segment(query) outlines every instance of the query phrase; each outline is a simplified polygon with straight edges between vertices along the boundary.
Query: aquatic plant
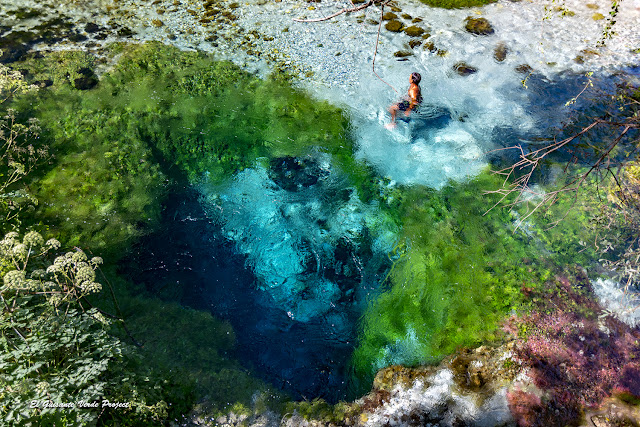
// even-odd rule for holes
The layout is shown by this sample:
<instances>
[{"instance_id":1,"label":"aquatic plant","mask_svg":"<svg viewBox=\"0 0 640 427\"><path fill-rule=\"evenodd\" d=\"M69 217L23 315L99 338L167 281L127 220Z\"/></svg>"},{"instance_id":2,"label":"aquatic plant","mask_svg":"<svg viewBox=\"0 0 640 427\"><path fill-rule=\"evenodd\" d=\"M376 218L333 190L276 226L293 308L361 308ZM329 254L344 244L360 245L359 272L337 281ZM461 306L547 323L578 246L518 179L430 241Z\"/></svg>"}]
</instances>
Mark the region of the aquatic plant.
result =
<instances>
[{"instance_id":1,"label":"aquatic plant","mask_svg":"<svg viewBox=\"0 0 640 427\"><path fill-rule=\"evenodd\" d=\"M371 301L362 321L360 340L353 356L354 373L367 386L376 370L392 364L413 365L436 361L459 346L469 346L496 339L500 319L523 302L520 290L523 285L533 286L549 274L545 267L531 262L539 255L526 236L512 234L508 225L514 220L506 209L482 216L491 200L481 196L481 189L496 183L490 176L484 174L468 183L450 185L439 192L422 188L405 189L402 203L397 214L402 227L402 242L391 255L395 261L381 294Z\"/></svg>"},{"instance_id":2,"label":"aquatic plant","mask_svg":"<svg viewBox=\"0 0 640 427\"><path fill-rule=\"evenodd\" d=\"M31 54L22 59L22 61L14 65L30 71L28 72L29 79L36 87L49 86L58 89L65 87L78 89L86 87L79 83L88 83L83 80L94 75L94 87L97 82L97 78L95 78L94 70L98 62L95 56L85 51L62 50L48 52L44 55L37 55Z\"/></svg>"},{"instance_id":3,"label":"aquatic plant","mask_svg":"<svg viewBox=\"0 0 640 427\"><path fill-rule=\"evenodd\" d=\"M357 185L367 187L370 171L353 159L351 142L348 137L348 122L338 109L326 103L314 101L295 89L281 76L262 81L228 62L216 62L203 53L185 52L156 42L136 46L114 45L109 52L119 60L94 89L81 92L75 88L73 77L85 68L94 66L96 62L83 53L46 54L43 60L30 59L21 64L37 79L54 81L53 85L39 95L37 103L27 99L14 105L23 113L37 116L44 125L43 135L50 144L57 160L53 166L32 184L42 202L33 219L48 224L68 236L75 236L74 245L81 241L93 248L121 248L128 240L145 232L155 222L164 191L167 177L195 182L206 176L208 182L218 182L255 163L258 158L303 155L316 148L328 152ZM366 198L372 191L362 191Z\"/></svg>"},{"instance_id":4,"label":"aquatic plant","mask_svg":"<svg viewBox=\"0 0 640 427\"><path fill-rule=\"evenodd\" d=\"M474 7L478 7L495 2L495 0L420 0L425 4L429 6L434 7L449 9L467 8Z\"/></svg>"},{"instance_id":5,"label":"aquatic plant","mask_svg":"<svg viewBox=\"0 0 640 427\"><path fill-rule=\"evenodd\" d=\"M517 358L529 370L529 374L539 391L532 391L526 387L517 388L507 395L512 411L520 425L527 426L568 424L577 421L584 409L598 406L605 397L615 394L640 397L639 357L640 353L640 333L601 310L589 291L589 281L584 273L579 269L571 275L559 275L538 289L530 291L536 302L534 311L524 315L512 316L505 325L506 330L520 338L515 351Z\"/></svg>"},{"instance_id":6,"label":"aquatic plant","mask_svg":"<svg viewBox=\"0 0 640 427\"><path fill-rule=\"evenodd\" d=\"M84 109L76 103L65 103L64 113L60 116L60 111L43 111L54 106L44 102L41 111L43 119L48 123L46 129L57 158L55 166L36 181L36 195L41 202L40 207L34 214L36 219L61 231L66 242L72 245L84 244L94 249L121 248L133 237L143 232L145 224L152 224L158 213L160 197L163 192L164 177L158 165L153 162L151 151L137 129L140 118L130 112L109 112Z\"/></svg>"},{"instance_id":7,"label":"aquatic plant","mask_svg":"<svg viewBox=\"0 0 640 427\"><path fill-rule=\"evenodd\" d=\"M27 83L20 72L11 69L0 63L0 104L5 102L15 95L17 95L31 91L36 89L36 87Z\"/></svg>"}]
</instances>

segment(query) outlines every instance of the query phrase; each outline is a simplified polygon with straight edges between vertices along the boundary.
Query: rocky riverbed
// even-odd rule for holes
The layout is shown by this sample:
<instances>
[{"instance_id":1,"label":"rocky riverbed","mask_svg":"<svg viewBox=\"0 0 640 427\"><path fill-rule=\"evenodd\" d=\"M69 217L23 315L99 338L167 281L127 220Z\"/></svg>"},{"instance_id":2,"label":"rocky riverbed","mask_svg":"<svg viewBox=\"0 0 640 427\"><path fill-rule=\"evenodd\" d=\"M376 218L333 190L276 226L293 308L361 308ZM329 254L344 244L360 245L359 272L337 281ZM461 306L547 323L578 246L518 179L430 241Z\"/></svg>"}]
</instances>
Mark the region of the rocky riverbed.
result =
<instances>
[{"instance_id":1,"label":"rocky riverbed","mask_svg":"<svg viewBox=\"0 0 640 427\"><path fill-rule=\"evenodd\" d=\"M440 189L449 179L459 180L476 174L486 166L483 154L510 143L502 134L505 129L516 138L529 138L532 130L540 131L559 124L570 110L564 105L589 85L589 77L565 79L594 71L599 78L632 69L640 61L640 36L635 27L640 20L639 0L621 2L613 27L608 30L611 4L604 0L587 3L576 1L502 1L480 8L449 10L431 8L416 2L397 2L382 9L374 7L321 22L298 22L293 19L316 19L352 6L347 2L324 1L310 3L296 0L268 1L180 0L64 1L1 1L0 21L2 62L13 62L31 49L84 49L99 55L103 46L118 41L141 42L154 39L186 49L212 53L218 59L228 59L262 76L274 71L290 73L296 83L317 98L345 107L354 125L354 134L358 142L358 157L374 166L380 174L402 184L417 183ZM452 120L424 138L415 138L416 130L403 124L396 133L383 132L382 126L388 119L387 106L405 93L408 75L415 70L421 73L427 123L432 110L445 112ZM539 108L539 99L547 104Z\"/></svg>"},{"instance_id":2,"label":"rocky riverbed","mask_svg":"<svg viewBox=\"0 0 640 427\"><path fill-rule=\"evenodd\" d=\"M359 91L367 89L367 81L376 78L371 70L374 53L378 74L393 85L404 84L405 76L396 76L399 69L422 68L439 68L444 63L451 72L479 72L498 63L505 70L533 70L549 75L568 70L578 72L612 70L637 63L640 58L640 35L636 27L640 19L640 1L630 0L621 2L613 27L609 30L611 3L603 0L587 3L575 0L556 2L541 0L500 1L481 8L450 10L431 8L417 2L401 1L382 9L375 7L316 23L297 22L293 19L317 19L353 6L348 2L337 1L305 2L296 0L206 1L182 0L122 0L62 1L2 0L0 14L2 36L3 62L15 59L28 48L45 49L67 49L80 48L98 51L101 46L116 41L160 40L187 49L207 51L264 74L273 69L293 72L304 86L321 97L337 98L356 108L360 106ZM484 29L471 19L485 19ZM377 53L375 40L381 26ZM356 94L356 103L348 102Z\"/></svg>"}]
</instances>

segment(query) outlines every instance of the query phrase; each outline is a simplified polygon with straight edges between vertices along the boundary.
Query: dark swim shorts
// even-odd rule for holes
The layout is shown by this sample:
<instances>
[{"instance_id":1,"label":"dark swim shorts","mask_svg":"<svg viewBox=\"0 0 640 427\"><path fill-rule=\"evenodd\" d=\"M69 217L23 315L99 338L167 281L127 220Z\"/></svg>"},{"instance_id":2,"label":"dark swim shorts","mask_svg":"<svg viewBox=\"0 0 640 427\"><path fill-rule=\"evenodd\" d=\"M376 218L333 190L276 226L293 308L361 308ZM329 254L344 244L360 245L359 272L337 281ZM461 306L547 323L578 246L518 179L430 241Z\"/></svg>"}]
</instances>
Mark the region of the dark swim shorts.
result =
<instances>
[{"instance_id":1,"label":"dark swim shorts","mask_svg":"<svg viewBox=\"0 0 640 427\"><path fill-rule=\"evenodd\" d=\"M410 102L406 100L404 100L397 104L400 111L406 111L410 106Z\"/></svg>"}]
</instances>

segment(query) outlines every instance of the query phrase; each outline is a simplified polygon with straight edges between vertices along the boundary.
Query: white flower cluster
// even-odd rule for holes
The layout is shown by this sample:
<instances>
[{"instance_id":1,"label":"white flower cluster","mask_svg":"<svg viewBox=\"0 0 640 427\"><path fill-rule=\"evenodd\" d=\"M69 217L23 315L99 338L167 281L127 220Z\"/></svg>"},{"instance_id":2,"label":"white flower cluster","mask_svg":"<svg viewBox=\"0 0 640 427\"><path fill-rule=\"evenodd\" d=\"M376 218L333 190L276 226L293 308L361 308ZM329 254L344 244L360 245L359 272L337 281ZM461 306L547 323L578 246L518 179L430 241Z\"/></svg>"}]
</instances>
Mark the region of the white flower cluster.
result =
<instances>
[{"instance_id":1,"label":"white flower cluster","mask_svg":"<svg viewBox=\"0 0 640 427\"><path fill-rule=\"evenodd\" d=\"M23 244L27 246L34 247L42 247L44 244L44 240L42 236L38 233L34 231L31 231L26 234L25 235L23 239Z\"/></svg>"},{"instance_id":2,"label":"white flower cluster","mask_svg":"<svg viewBox=\"0 0 640 427\"><path fill-rule=\"evenodd\" d=\"M49 387L50 386L48 382L44 381L40 381L42 382L37 383L35 387L38 392L43 393L47 391Z\"/></svg>"},{"instance_id":3,"label":"white flower cluster","mask_svg":"<svg viewBox=\"0 0 640 427\"><path fill-rule=\"evenodd\" d=\"M102 285L96 282L89 281L85 281L80 284L80 289L81 289L83 293L96 293L101 291L102 289Z\"/></svg>"},{"instance_id":4,"label":"white flower cluster","mask_svg":"<svg viewBox=\"0 0 640 427\"><path fill-rule=\"evenodd\" d=\"M27 84L24 80L22 74L18 71L10 69L0 63L0 102L4 100L10 94L24 93L32 90L36 90L38 86Z\"/></svg>"},{"instance_id":5,"label":"white flower cluster","mask_svg":"<svg viewBox=\"0 0 640 427\"><path fill-rule=\"evenodd\" d=\"M109 324L109 321L102 313L95 309L88 310L88 314L94 318L94 319L100 323L105 325Z\"/></svg>"},{"instance_id":6,"label":"white flower cluster","mask_svg":"<svg viewBox=\"0 0 640 427\"><path fill-rule=\"evenodd\" d=\"M48 249L52 249L55 250L59 249L61 245L59 241L56 239L49 239L45 244L45 245Z\"/></svg>"},{"instance_id":7,"label":"white flower cluster","mask_svg":"<svg viewBox=\"0 0 640 427\"><path fill-rule=\"evenodd\" d=\"M22 270L13 270L6 273L4 277L4 284L6 288L11 289L20 289L25 287L27 281L26 276L26 272Z\"/></svg>"},{"instance_id":8,"label":"white flower cluster","mask_svg":"<svg viewBox=\"0 0 640 427\"><path fill-rule=\"evenodd\" d=\"M72 282L73 286L79 289L81 293L86 294L99 292L103 287L95 281L96 277L95 268L102 263L102 259L98 257L94 257L89 262L85 253L80 250L73 252L69 252L62 256L57 257L52 265L48 267L47 272L57 277L59 276L67 278Z\"/></svg>"},{"instance_id":9,"label":"white flower cluster","mask_svg":"<svg viewBox=\"0 0 640 427\"><path fill-rule=\"evenodd\" d=\"M60 242L55 239L50 239L45 243L44 239L40 233L33 231L27 232L21 241L18 233L13 231L6 234L0 242L0 258L4 258L7 262L16 261L24 262L29 256L36 255L41 255L53 249L54 250L60 247Z\"/></svg>"},{"instance_id":10,"label":"white flower cluster","mask_svg":"<svg viewBox=\"0 0 640 427\"><path fill-rule=\"evenodd\" d=\"M41 234L31 230L21 239L17 232L8 232L0 242L0 260L8 267L12 266L17 269L7 272L3 279L5 289L40 290L55 293L49 296L49 301L56 306L65 298L54 294L62 290L66 293L73 289L79 294L84 295L101 291L102 285L96 282L96 276L95 269L104 262L101 257L94 257L89 260L84 251L78 250L56 257L52 265L47 266L46 270L40 269L33 270L27 279L26 265L30 256L43 255L51 250L60 249L60 242L55 239L44 240Z\"/></svg>"},{"instance_id":11,"label":"white flower cluster","mask_svg":"<svg viewBox=\"0 0 640 427\"><path fill-rule=\"evenodd\" d=\"M76 281L80 282L91 281L95 280L95 273L93 269L88 264L83 262L78 265L75 276Z\"/></svg>"}]
</instances>

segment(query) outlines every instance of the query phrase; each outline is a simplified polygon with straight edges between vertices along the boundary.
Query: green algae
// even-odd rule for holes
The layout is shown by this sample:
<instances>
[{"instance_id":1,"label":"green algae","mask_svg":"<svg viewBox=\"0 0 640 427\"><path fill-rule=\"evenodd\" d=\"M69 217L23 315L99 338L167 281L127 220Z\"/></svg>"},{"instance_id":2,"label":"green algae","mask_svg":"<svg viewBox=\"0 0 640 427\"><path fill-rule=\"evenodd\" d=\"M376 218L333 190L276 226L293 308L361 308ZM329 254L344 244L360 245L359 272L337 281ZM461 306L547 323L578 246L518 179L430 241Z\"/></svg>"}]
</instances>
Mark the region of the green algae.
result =
<instances>
[{"instance_id":1,"label":"green algae","mask_svg":"<svg viewBox=\"0 0 640 427\"><path fill-rule=\"evenodd\" d=\"M626 247L623 241L631 239L621 230L607 230L620 212L608 208L607 195L610 188L595 180L586 181L578 193L569 192L560 194L553 202L531 213L540 200L533 200L510 210L499 205L489 210L498 200L496 196L485 193L502 185L495 178L484 173L467 183L451 184L440 191L418 188L398 189L391 212L396 222L402 226L401 241L391 255L395 262L382 287L383 291L371 301L361 321L359 341L352 358L356 394L367 390L376 371L389 365L400 364L407 366L435 363L458 348L501 341L501 321L510 313L529 310L540 302L530 292L545 288L552 276L570 268L591 268L598 259L615 257L614 253Z\"/></svg>"},{"instance_id":2,"label":"green algae","mask_svg":"<svg viewBox=\"0 0 640 427\"><path fill-rule=\"evenodd\" d=\"M470 182L450 185L439 192L423 188L406 189L396 215L403 228L401 242L394 253L395 261L383 287L384 291L371 302L362 319L360 338L352 359L355 376L361 391L367 387L377 370L393 364L414 365L436 362L460 346L470 346L499 339L498 324L505 315L523 304L522 285L534 286L550 275L547 269L531 262L539 252L531 245L527 236L512 233L513 215L506 209L496 208L484 216L486 211L496 200L489 196L482 196L484 190L495 187L497 183L491 176L484 174Z\"/></svg>"},{"instance_id":3,"label":"green algae","mask_svg":"<svg viewBox=\"0 0 640 427\"><path fill-rule=\"evenodd\" d=\"M269 158L304 155L315 150L330 153L335 166L349 176L349 185L357 187L362 199L367 201L377 197L376 182L370 168L354 160L348 120L341 111L327 103L315 101L291 87L286 78L279 75L263 81L228 62L217 62L202 53L186 52L156 43L135 46L115 45L109 50L115 62L94 88L80 91L74 82L88 69L95 74L102 61L81 52L43 53L41 58L32 57L16 66L27 71L30 81L49 82L38 94L21 97L12 104L25 117L38 117L43 127L42 138L50 145L55 157L29 184L41 203L27 222L56 234L65 245L87 247L115 262L137 236L153 230L157 223L164 198L172 185L183 185L205 179L216 182L228 179L236 172ZM198 396L208 395L207 413L223 413L236 403L243 408L251 408L253 392L268 389L226 355L234 350L232 328L207 314L181 309L178 305L133 295L135 285L123 284L131 290L121 294L120 304L130 332L144 344L140 354L155 378L166 377L167 399L184 409Z\"/></svg>"},{"instance_id":4,"label":"green algae","mask_svg":"<svg viewBox=\"0 0 640 427\"><path fill-rule=\"evenodd\" d=\"M285 79L277 77L261 80L228 62L213 62L208 55L181 52L179 56L174 48L158 45L145 45L129 50L121 56L116 69L103 78L104 90L114 92L130 107L136 108L136 102L144 102L144 107L162 109L163 116L155 128L150 129L150 136L165 158L184 171L192 182L206 173L209 179L215 181L228 177L231 173L253 165L259 157L303 156L312 145L336 155L350 147L347 120L340 111L327 103L314 101L292 87ZM132 86L125 82L136 82Z\"/></svg>"},{"instance_id":5,"label":"green algae","mask_svg":"<svg viewBox=\"0 0 640 427\"><path fill-rule=\"evenodd\" d=\"M375 193L370 184L371 170L355 161L349 133L349 122L340 110L325 102L319 102L292 88L286 77L278 76L262 80L227 62L217 62L203 53L185 52L156 42L140 45L116 44L108 53L117 60L110 70L102 75L97 86L89 90L77 91L78 78L91 74L101 62L85 52L53 52L18 64L34 82L49 81L50 87L40 91L36 98L25 98L14 106L24 114L37 117L43 125L43 134L56 157L55 162L31 184L41 202L33 220L48 225L72 245L82 244L94 249L120 251L133 238L147 232L155 225L168 182L197 182L203 178L215 183L229 178L233 173L255 165L258 159L288 156L302 156L316 149L331 154L336 166L347 173L365 199Z\"/></svg>"}]
</instances>

